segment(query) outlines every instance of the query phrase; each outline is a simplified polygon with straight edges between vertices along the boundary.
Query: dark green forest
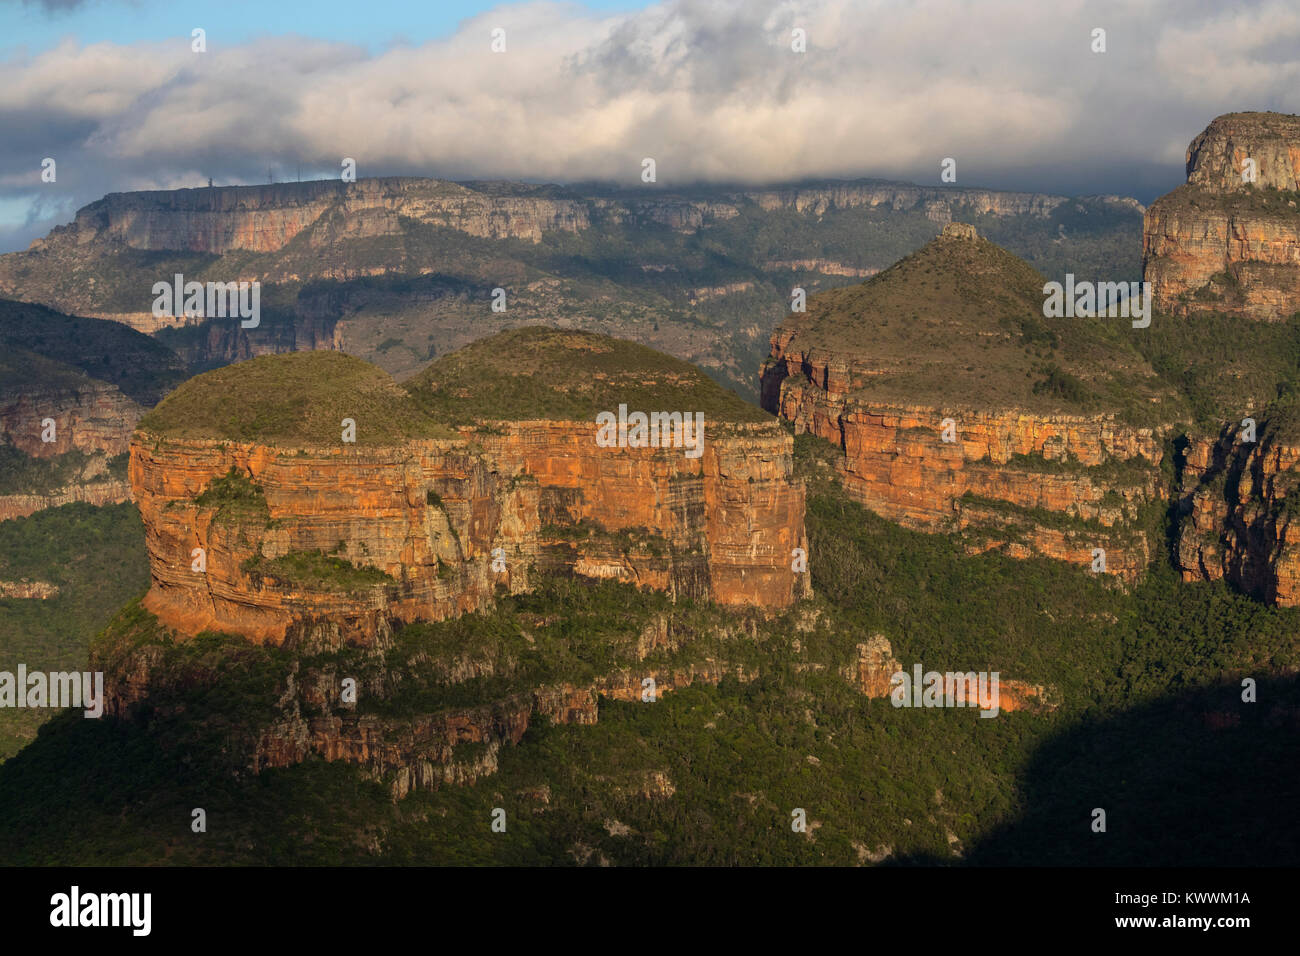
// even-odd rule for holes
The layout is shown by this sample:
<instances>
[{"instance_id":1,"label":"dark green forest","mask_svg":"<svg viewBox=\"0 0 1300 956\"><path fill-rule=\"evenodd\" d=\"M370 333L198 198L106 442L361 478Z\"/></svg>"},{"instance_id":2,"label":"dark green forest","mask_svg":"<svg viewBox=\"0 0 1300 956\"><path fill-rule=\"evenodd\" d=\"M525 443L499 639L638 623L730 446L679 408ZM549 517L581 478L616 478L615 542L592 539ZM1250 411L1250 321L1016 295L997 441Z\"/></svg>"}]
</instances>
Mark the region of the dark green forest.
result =
<instances>
[{"instance_id":1,"label":"dark green forest","mask_svg":"<svg viewBox=\"0 0 1300 956\"><path fill-rule=\"evenodd\" d=\"M387 780L369 779L355 766L312 759L287 769L249 772L236 744L270 719L294 654L216 635L175 645L132 603L97 640L156 643L171 675L189 675L180 710L165 698L132 721L87 720L69 712L46 724L35 742L0 767L0 858L10 863L469 864L1282 864L1300 852L1294 743L1300 706L1300 610L1266 607L1217 583L1183 584L1157 566L1134 591L1054 561L966 555L953 539L900 529L847 500L815 467L831 447L801 435L796 457L812 488L807 517L814 598L775 618L681 601L617 584L544 577L535 593L502 597L493 612L405 628L383 661L368 661L354 649L297 660L302 667L381 668L401 676L401 692L359 704L362 712L389 719L482 703L555 679L582 681L617 667L676 668L710 659L726 662L727 674L716 687L698 683L643 704L602 700L596 725L554 725L535 719L519 745L500 748L498 771L470 785L416 791L394 802ZM1006 712L991 720L965 709L911 710L862 697L841 672L871 633L885 634L903 666L998 670L1006 677L1057 687L1062 705L1052 713ZM658 614L688 640L636 664L628 644ZM450 683L455 655L518 661L513 672ZM464 744L452 758L468 767L484 757L483 745ZM1258 703L1242 702L1243 677L1258 679ZM191 810L207 811L207 833L190 832ZM1090 831L1093 808L1107 810L1108 832ZM791 831L794 809L806 811L809 833ZM490 829L495 807L506 811L506 833Z\"/></svg>"}]
</instances>

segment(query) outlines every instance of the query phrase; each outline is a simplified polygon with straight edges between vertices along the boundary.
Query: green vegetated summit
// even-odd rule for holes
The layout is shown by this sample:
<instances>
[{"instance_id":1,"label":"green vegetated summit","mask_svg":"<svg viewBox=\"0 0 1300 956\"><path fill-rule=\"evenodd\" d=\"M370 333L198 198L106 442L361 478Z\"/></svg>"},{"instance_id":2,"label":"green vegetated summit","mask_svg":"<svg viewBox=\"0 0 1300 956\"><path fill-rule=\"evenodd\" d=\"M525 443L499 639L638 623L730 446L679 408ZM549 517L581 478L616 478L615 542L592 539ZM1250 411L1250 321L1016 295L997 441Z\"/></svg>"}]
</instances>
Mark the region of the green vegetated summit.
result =
<instances>
[{"instance_id":1,"label":"green vegetated summit","mask_svg":"<svg viewBox=\"0 0 1300 956\"><path fill-rule=\"evenodd\" d=\"M870 401L990 408L1021 408L1041 412L1074 413L1125 412L1149 419L1153 409L1169 409L1161 418L1174 417L1175 395L1138 351L1135 337L1147 330L1133 329L1129 318L1048 318L1043 315L1045 277L1027 263L990 241L951 229L864 283L821 293L809 300L807 313L789 315L782 326L795 334L789 350L822 350L853 365L857 397Z\"/></svg>"},{"instance_id":2,"label":"green vegetated summit","mask_svg":"<svg viewBox=\"0 0 1300 956\"><path fill-rule=\"evenodd\" d=\"M640 345L597 334L531 327L507 331L476 342L433 363L403 388L379 367L339 351L313 351L264 356L199 375L180 386L139 423L142 432L162 436L308 444L337 444L343 418L357 422L357 445L395 444L411 438L451 437L451 426L486 420L592 420L599 411L617 411L620 402L631 410L703 412L708 420L736 422L769 421L772 417L717 384L693 365Z\"/></svg>"},{"instance_id":3,"label":"green vegetated summit","mask_svg":"<svg viewBox=\"0 0 1300 956\"><path fill-rule=\"evenodd\" d=\"M482 339L436 361L406 385L431 418L450 423L466 423L478 420L591 420L602 411L616 412L621 403L632 411L702 412L708 421L747 422L770 421L771 416L714 382L696 366L642 345L594 333L525 326Z\"/></svg>"},{"instance_id":4,"label":"green vegetated summit","mask_svg":"<svg viewBox=\"0 0 1300 956\"><path fill-rule=\"evenodd\" d=\"M141 432L179 438L209 438L332 446L340 441L343 419L355 421L357 445L397 444L414 437L450 437L451 431L423 414L407 394L384 370L343 352L309 351L263 356L208 372L185 382L140 421Z\"/></svg>"}]
</instances>

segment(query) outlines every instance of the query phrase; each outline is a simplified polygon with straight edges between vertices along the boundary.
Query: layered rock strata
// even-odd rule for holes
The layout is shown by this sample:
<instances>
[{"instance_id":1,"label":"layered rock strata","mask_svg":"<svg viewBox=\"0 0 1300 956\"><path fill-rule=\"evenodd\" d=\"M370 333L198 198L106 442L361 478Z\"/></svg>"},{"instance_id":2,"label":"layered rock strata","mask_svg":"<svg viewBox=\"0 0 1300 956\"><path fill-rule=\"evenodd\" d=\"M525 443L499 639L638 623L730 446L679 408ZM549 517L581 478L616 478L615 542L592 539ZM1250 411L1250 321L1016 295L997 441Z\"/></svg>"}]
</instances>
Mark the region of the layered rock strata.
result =
<instances>
[{"instance_id":1,"label":"layered rock strata","mask_svg":"<svg viewBox=\"0 0 1300 956\"><path fill-rule=\"evenodd\" d=\"M215 440L159 440L142 433L131 445L130 478L146 528L154 584L145 605L165 623L189 634L212 628L276 643L321 625L367 642L378 640L391 621L438 620L490 604L496 584L523 590L534 566L629 582L724 604L784 607L806 591L806 575L792 571L792 551L804 546L802 488L792 481L790 439L776 426L735 426L732 435L715 435L697 461L667 449L597 449L592 423L544 422L501 423L499 435L467 432L463 440L431 440L378 449L288 448ZM390 580L345 591L286 585L258 563L316 551L383 572ZM206 489L233 469L258 486L266 507L244 515L198 503ZM193 571L195 549L202 549L206 572Z\"/></svg>"},{"instance_id":2,"label":"layered rock strata","mask_svg":"<svg viewBox=\"0 0 1300 956\"><path fill-rule=\"evenodd\" d=\"M1144 216L1143 260L1144 278L1152 284L1155 308L1178 316L1208 310L1260 321L1282 321L1300 309L1300 117L1275 113L1232 113L1218 117L1190 143L1186 155L1187 183L1154 202Z\"/></svg>"},{"instance_id":3,"label":"layered rock strata","mask_svg":"<svg viewBox=\"0 0 1300 956\"><path fill-rule=\"evenodd\" d=\"M23 387L0 391L0 443L11 445L31 457L50 458L72 451L113 457L127 450L132 432L144 411L143 407L110 384L85 378L79 384L65 387Z\"/></svg>"},{"instance_id":4,"label":"layered rock strata","mask_svg":"<svg viewBox=\"0 0 1300 956\"><path fill-rule=\"evenodd\" d=\"M1045 556L1093 568L1098 547L1105 551L1104 571L1132 581L1150 561L1153 544L1133 529L1143 507L1164 497L1159 470L1167 428L1139 427L1118 422L1113 415L1081 416L1042 414L1023 409L978 409L867 402L852 395L868 372L824 350L799 348L794 331L779 328L773 335L771 358L763 373L764 406L794 424L797 433L812 433L844 450L837 467L847 493L876 513L916 530L962 532L971 551L1000 547L1013 557ZM945 441L945 422L951 422L951 441Z\"/></svg>"},{"instance_id":5,"label":"layered rock strata","mask_svg":"<svg viewBox=\"0 0 1300 956\"><path fill-rule=\"evenodd\" d=\"M1243 441L1241 429L1233 427L1217 438L1192 438L1185 451L1176 560L1184 581L1224 579L1260 600L1285 606L1300 605L1300 530L1291 530L1300 510L1300 475L1295 468L1300 459L1300 443L1283 440L1265 427L1255 441Z\"/></svg>"},{"instance_id":6,"label":"layered rock strata","mask_svg":"<svg viewBox=\"0 0 1300 956\"><path fill-rule=\"evenodd\" d=\"M241 759L249 771L291 766L313 756L358 765L372 778L385 781L396 800L414 790L469 783L497 772L501 747L518 744L532 723L541 718L553 724L597 724L601 699L644 703L645 679L653 679L658 697L695 684L715 685L726 676L745 683L759 676L751 669L710 656L667 664L640 663L656 652L680 650L690 634L668 614L657 615L624 647L625 663L594 679L582 682L560 681L521 686L493 700L470 705L438 707L401 717L379 709L340 704L345 678L336 658L310 658L319 647L303 648L309 654L285 661L275 706L241 743ZM177 684L189 687L219 679L206 663L176 671L168 661L168 644L152 641L129 647L120 639L95 645L91 665L106 672L105 713L125 720L138 714L145 704L151 719L178 717L185 705L169 694ZM365 654L366 663L350 659L365 672L357 693L367 703L392 699L430 663L430 652L422 649L402 663L376 648ZM497 651L460 655L444 674L446 692L480 677L511 677L512 656ZM163 627L167 642L185 639Z\"/></svg>"},{"instance_id":7,"label":"layered rock strata","mask_svg":"<svg viewBox=\"0 0 1300 956\"><path fill-rule=\"evenodd\" d=\"M792 439L778 424L719 388L696 369L656 352L601 336L526 329L479 343L484 360L454 354L437 366L468 377L397 386L379 369L338 353L317 352L261 358L187 382L145 419L130 444L129 477L145 526L153 583L144 604L167 626L190 635L209 629L244 635L258 642L383 643L392 623L442 619L490 605L497 587L526 591L536 570L612 579L726 605L784 608L808 592L806 564L796 569L796 549L806 549L803 484L793 477ZM457 424L451 428L422 411L415 399L451 395L474 410L556 377L565 367L573 381L553 385L552 402L594 381L611 391L595 408L636 387L648 401L701 402L717 411L691 447L602 441L596 418L562 417L521 421L489 410L471 420L443 409ZM549 358L556 371L501 379L482 363L514 349ZM320 442L348 414L368 444Z\"/></svg>"},{"instance_id":8,"label":"layered rock strata","mask_svg":"<svg viewBox=\"0 0 1300 956\"><path fill-rule=\"evenodd\" d=\"M27 386L0 391L0 447L8 446L22 456L44 460L63 458L64 464L54 463L62 473L45 484L35 483L12 485L8 494L0 494L0 520L25 516L50 507L76 502L100 505L130 501L130 484L109 472L109 460L127 452L131 435L145 408L110 384L81 376L71 385ZM65 465L71 459L75 467Z\"/></svg>"},{"instance_id":9,"label":"layered rock strata","mask_svg":"<svg viewBox=\"0 0 1300 956\"><path fill-rule=\"evenodd\" d=\"M92 479L70 484L47 493L28 493L0 495L0 520L23 517L45 509L75 503L85 503L97 506L122 503L132 500L131 486L127 481L107 477L100 479Z\"/></svg>"},{"instance_id":10,"label":"layered rock strata","mask_svg":"<svg viewBox=\"0 0 1300 956\"><path fill-rule=\"evenodd\" d=\"M864 696L875 699L889 698L894 689L893 677L900 672L911 673L893 654L891 643L882 634L874 634L867 642L857 644L858 658L843 670L843 676ZM1060 704L1060 695L1054 687L1012 679L1004 679L999 676L998 709L1005 712L1024 711L1043 713L1056 710ZM954 681L954 705L970 707L977 706L978 700L965 697L967 683Z\"/></svg>"}]
</instances>

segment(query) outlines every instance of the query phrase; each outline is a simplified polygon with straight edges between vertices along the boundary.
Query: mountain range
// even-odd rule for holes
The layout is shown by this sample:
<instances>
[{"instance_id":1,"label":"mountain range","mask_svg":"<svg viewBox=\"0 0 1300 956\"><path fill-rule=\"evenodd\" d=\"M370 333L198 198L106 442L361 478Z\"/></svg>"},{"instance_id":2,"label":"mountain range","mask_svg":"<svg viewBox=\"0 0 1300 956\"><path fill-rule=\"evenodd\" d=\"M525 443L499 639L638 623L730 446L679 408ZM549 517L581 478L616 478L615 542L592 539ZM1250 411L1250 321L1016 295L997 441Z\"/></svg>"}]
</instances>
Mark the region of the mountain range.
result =
<instances>
[{"instance_id":1,"label":"mountain range","mask_svg":"<svg viewBox=\"0 0 1300 956\"><path fill-rule=\"evenodd\" d=\"M1288 754L1300 713L1300 552L1293 534L1300 391L1299 125L1279 114L1228 114L1190 143L1187 184L1153 204L862 181L677 192L393 179L107 195L25 252L0 257L6 359L0 384L7 519L0 522L0 627L25 634L6 648L52 668L84 654L106 677L108 719L11 720L0 783L5 858L30 862L481 863L1287 863L1300 851ZM999 713L895 707L890 678L921 666L1003 676ZM262 283L262 321L154 315L153 285L172 280ZM1065 278L1153 284L1149 325L1093 309L1058 319L1043 306L1049 285ZM201 804L220 825L194 841L188 814ZM76 788L51 786L56 766L88 767ZM500 809L519 839L495 842L487 821ZM1088 831L1094 807L1110 813L1114 840Z\"/></svg>"}]
</instances>

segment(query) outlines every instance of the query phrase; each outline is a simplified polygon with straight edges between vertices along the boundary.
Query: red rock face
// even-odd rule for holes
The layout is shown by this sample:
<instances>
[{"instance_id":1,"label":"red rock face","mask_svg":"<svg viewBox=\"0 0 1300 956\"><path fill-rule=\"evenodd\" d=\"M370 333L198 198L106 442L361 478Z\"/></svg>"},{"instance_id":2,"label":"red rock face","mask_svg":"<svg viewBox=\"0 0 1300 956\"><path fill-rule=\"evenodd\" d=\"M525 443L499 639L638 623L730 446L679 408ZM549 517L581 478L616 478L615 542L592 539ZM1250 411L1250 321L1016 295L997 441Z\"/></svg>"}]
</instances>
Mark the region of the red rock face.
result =
<instances>
[{"instance_id":1,"label":"red rock face","mask_svg":"<svg viewBox=\"0 0 1300 956\"><path fill-rule=\"evenodd\" d=\"M776 424L719 427L706 436L703 456L692 460L676 449L599 448L593 422L498 423L485 431L465 430L462 440L417 441L395 448L281 449L246 443L136 437L131 446L130 476L146 529L153 579L145 604L164 624L188 635L213 628L272 643L310 640L380 642L391 622L441 619L489 605L496 586L526 590L532 567L563 568L586 576L607 577L727 604L782 608L808 592L807 574L792 570L792 550L805 546L803 487L792 479L791 440ZM349 591L328 587L291 587L260 571L254 559L321 551L334 553L357 566L380 570L392 580ZM244 516L196 503L203 490L234 467L261 487L266 511ZM206 572L192 570L195 548L204 549ZM497 548L506 570L493 570Z\"/></svg>"},{"instance_id":2,"label":"red rock face","mask_svg":"<svg viewBox=\"0 0 1300 956\"><path fill-rule=\"evenodd\" d=\"M33 457L48 458L74 450L90 454L117 455L127 451L131 434L144 411L143 407L109 384L86 379L84 388L72 389L52 388L0 394L0 442L12 443L16 448ZM54 421L54 442L45 442L42 438L46 418Z\"/></svg>"},{"instance_id":3,"label":"red rock face","mask_svg":"<svg viewBox=\"0 0 1300 956\"><path fill-rule=\"evenodd\" d=\"M487 558L491 546L511 546L501 509L512 509L521 493L497 490L482 464L455 443L427 441L396 449L345 448L286 450L251 444L172 440L154 443L138 435L131 448L130 477L144 521L154 583L145 603L167 625L190 635L209 628L243 634L258 642L283 642L294 627L294 637L305 637L318 623L368 643L377 640L391 620L437 619L479 607L491 593L494 582ZM333 551L343 542L338 555L355 564L384 571L393 581L354 591L291 587L250 571L245 564L259 553L269 560L299 551ZM194 501L215 480L234 467L262 487L271 526L260 516L232 519ZM204 549L206 573L192 570L195 548ZM444 493L442 506L429 505L426 495ZM439 559L451 569L439 578Z\"/></svg>"},{"instance_id":4,"label":"red rock face","mask_svg":"<svg viewBox=\"0 0 1300 956\"><path fill-rule=\"evenodd\" d=\"M578 541L574 569L591 577L611 577L729 604L784 607L807 592L807 575L791 572L793 549L807 546L803 528L804 497L802 486L792 480L791 440L774 424L720 426L716 434L707 433L702 456L688 459L680 450L598 448L589 423L532 422L506 425L505 435L476 437L501 473L529 475L538 482L542 524L562 527L586 522L616 533L645 527L661 538L674 557L656 568L644 550L633 549L627 557L614 557L600 542Z\"/></svg>"},{"instance_id":5,"label":"red rock face","mask_svg":"<svg viewBox=\"0 0 1300 956\"><path fill-rule=\"evenodd\" d=\"M1163 437L1153 429L1131 427L1106 417L1049 416L1017 410L948 410L926 406L867 405L849 397L858 371L821 350L790 351L793 332L779 328L772 337L772 362L763 371L764 406L796 424L796 431L812 433L844 449L838 472L847 493L878 514L915 530L969 532L1018 525L1021 540L1004 541L976 533L965 536L972 552L998 546L1014 557L1041 555L1092 567L1095 547L1105 549L1105 572L1133 579L1148 562L1151 543L1128 532L1141 506L1162 496L1157 467L1163 455ZM1003 508L1001 504L1095 522L1100 529L1071 533ZM1131 463L1127 478L1097 477L1082 469L1115 461ZM1037 470L1016 466L1014 456L1034 456L1046 462L1071 462L1071 468ZM943 441L942 421L954 418L956 442Z\"/></svg>"},{"instance_id":6,"label":"red rock face","mask_svg":"<svg viewBox=\"0 0 1300 956\"><path fill-rule=\"evenodd\" d=\"M1257 320L1280 321L1300 310L1300 212L1295 194L1300 176L1300 117L1271 113L1245 113L1220 116L1192 141L1187 150L1187 184L1158 199L1145 213L1143 255L1145 280L1152 283L1154 307L1177 316L1208 309ZM1257 174L1254 184L1242 181L1245 161L1253 160Z\"/></svg>"},{"instance_id":7,"label":"red rock face","mask_svg":"<svg viewBox=\"0 0 1300 956\"><path fill-rule=\"evenodd\" d=\"M893 657L891 643L883 635L875 634L866 642L857 645L858 659L842 672L858 691L868 698L879 699L889 698L893 689L892 678L899 672L911 672ZM1059 696L1054 688L1020 681L1004 679L999 675L998 700L999 710L1004 712L1025 711L1040 713L1056 710L1060 703ZM976 697L967 698L965 694L967 687L965 683L954 683L954 704L975 707L979 703ZM969 688L974 692L976 685Z\"/></svg>"},{"instance_id":8,"label":"red rock face","mask_svg":"<svg viewBox=\"0 0 1300 956\"><path fill-rule=\"evenodd\" d=\"M1242 442L1239 434L1232 431L1221 439L1194 439L1187 448L1177 559L1184 581L1224 579L1262 600L1285 606L1300 605L1300 534L1290 530L1299 511L1287 501L1300 502L1295 466L1300 460L1300 447L1273 441L1263 432L1255 442Z\"/></svg>"},{"instance_id":9,"label":"red rock face","mask_svg":"<svg viewBox=\"0 0 1300 956\"><path fill-rule=\"evenodd\" d=\"M1282 321L1300 309L1300 211L1290 199L1268 198L1271 209L1232 200L1198 202L1195 188L1184 186L1153 204L1144 219L1144 279L1152 283L1154 307L1175 316L1208 309L1263 321Z\"/></svg>"}]
</instances>

